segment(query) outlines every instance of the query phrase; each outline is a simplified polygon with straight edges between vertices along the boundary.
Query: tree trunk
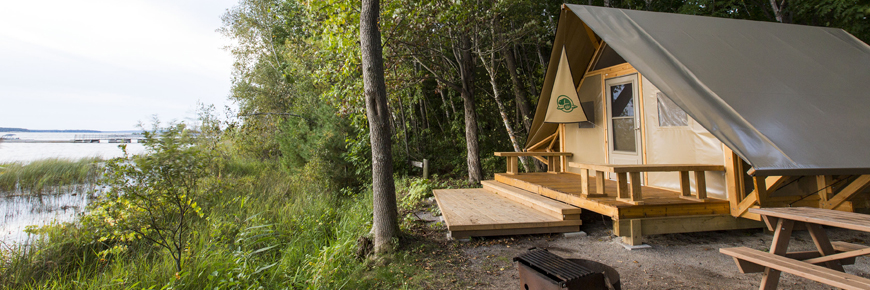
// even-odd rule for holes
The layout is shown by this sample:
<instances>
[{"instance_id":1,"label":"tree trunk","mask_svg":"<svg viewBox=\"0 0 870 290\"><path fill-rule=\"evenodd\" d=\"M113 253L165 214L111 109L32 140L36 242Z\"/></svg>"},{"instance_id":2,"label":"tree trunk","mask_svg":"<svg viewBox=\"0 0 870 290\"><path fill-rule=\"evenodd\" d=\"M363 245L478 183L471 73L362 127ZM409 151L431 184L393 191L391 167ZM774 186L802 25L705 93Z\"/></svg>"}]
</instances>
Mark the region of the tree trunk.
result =
<instances>
[{"instance_id":1,"label":"tree trunk","mask_svg":"<svg viewBox=\"0 0 870 290\"><path fill-rule=\"evenodd\" d=\"M516 61L512 52L510 49L503 49L503 53L505 57L505 62L512 82L514 95L515 97L517 106L521 113L522 122L526 132L529 132L531 125L533 116L531 110L531 106L526 95L524 86L518 75Z\"/></svg>"},{"instance_id":2,"label":"tree trunk","mask_svg":"<svg viewBox=\"0 0 870 290\"><path fill-rule=\"evenodd\" d=\"M770 4L773 11L775 15L776 20L781 23L790 23L790 19L786 16L784 11L783 10L783 9L786 5L786 1L782 0L780 4L776 4L776 0L770 0Z\"/></svg>"},{"instance_id":3,"label":"tree trunk","mask_svg":"<svg viewBox=\"0 0 870 290\"><path fill-rule=\"evenodd\" d=\"M448 124L451 120L450 116L450 112L448 109L448 102L446 96L446 90L443 88L439 88L439 93L441 97L443 104L443 109L445 113ZM455 113L455 107L454 109L454 115Z\"/></svg>"},{"instance_id":4,"label":"tree trunk","mask_svg":"<svg viewBox=\"0 0 870 290\"><path fill-rule=\"evenodd\" d=\"M398 98L399 102L399 110L402 124L403 134L404 145L406 153L407 160L406 165L409 170L411 169L411 157L409 147L408 134L409 134L407 126L407 122L405 116L403 104L401 96Z\"/></svg>"},{"instance_id":5,"label":"tree trunk","mask_svg":"<svg viewBox=\"0 0 870 290\"><path fill-rule=\"evenodd\" d=\"M474 67L471 49L472 44L469 36L466 31L460 37L460 46L459 50L460 56L461 84L462 88L461 93L464 105L464 114L467 151L468 181L474 184L480 183L483 174L480 163L478 137L478 130L476 118L474 94L473 95L474 77Z\"/></svg>"},{"instance_id":6,"label":"tree trunk","mask_svg":"<svg viewBox=\"0 0 870 290\"><path fill-rule=\"evenodd\" d=\"M374 244L375 253L384 253L393 250L392 239L397 236L399 231L395 187L393 176L391 144L388 125L388 114L383 62L381 36L378 25L379 11L379 0L362 0L360 32L361 56L367 117L369 124L372 153L373 222Z\"/></svg>"},{"instance_id":7,"label":"tree trunk","mask_svg":"<svg viewBox=\"0 0 870 290\"><path fill-rule=\"evenodd\" d=\"M500 92L497 85L496 67L495 56L498 44L495 40L498 39L497 32L498 23L494 18L491 27L493 43L492 44L492 49L489 53L489 59L486 58L479 45L476 46L477 52L485 69L490 77L490 82L493 92L493 96L496 102L501 117L515 152L522 152L522 150L518 143L515 133L500 97ZM526 157L521 157L520 160L526 172L530 172Z\"/></svg>"},{"instance_id":8,"label":"tree trunk","mask_svg":"<svg viewBox=\"0 0 870 290\"><path fill-rule=\"evenodd\" d=\"M529 77L525 78L529 81L530 86L530 90L531 94L535 95L540 93L537 88L537 85L535 81L533 60L530 60L529 57L521 55L524 61L522 62L525 64L527 75Z\"/></svg>"}]
</instances>

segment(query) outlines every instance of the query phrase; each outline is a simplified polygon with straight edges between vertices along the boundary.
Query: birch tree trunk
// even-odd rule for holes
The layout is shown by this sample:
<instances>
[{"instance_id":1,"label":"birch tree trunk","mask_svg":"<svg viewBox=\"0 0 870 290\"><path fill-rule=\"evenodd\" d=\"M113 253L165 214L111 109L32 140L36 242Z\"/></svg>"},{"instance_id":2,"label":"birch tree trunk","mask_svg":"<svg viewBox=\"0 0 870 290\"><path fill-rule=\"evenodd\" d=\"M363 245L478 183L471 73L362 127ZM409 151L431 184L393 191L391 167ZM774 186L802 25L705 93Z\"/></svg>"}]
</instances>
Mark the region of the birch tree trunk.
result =
<instances>
[{"instance_id":1,"label":"birch tree trunk","mask_svg":"<svg viewBox=\"0 0 870 290\"><path fill-rule=\"evenodd\" d=\"M770 4L773 11L775 15L776 20L781 23L790 23L790 19L788 19L783 11L783 9L786 5L786 0L781 0L780 4L776 4L776 0L770 0Z\"/></svg>"},{"instance_id":2,"label":"birch tree trunk","mask_svg":"<svg viewBox=\"0 0 870 290\"><path fill-rule=\"evenodd\" d=\"M379 0L362 0L360 27L360 41L366 109L367 117L369 124L372 154L373 221L374 251L379 254L389 252L393 250L392 239L397 236L399 231L395 187L393 177L392 156L388 123L389 117L385 84L381 37L378 25L379 11Z\"/></svg>"},{"instance_id":3,"label":"birch tree trunk","mask_svg":"<svg viewBox=\"0 0 870 290\"><path fill-rule=\"evenodd\" d=\"M492 40L492 49L488 54L488 60L478 44L476 47L477 53L482 62L485 69L490 77L490 82L493 92L493 96L496 102L501 117L515 152L522 152L522 150L518 143L515 133L500 97L500 92L497 85L496 72L495 54L498 49L497 36L496 28L498 24L494 19L491 24ZM521 157L520 160L526 172L531 172L528 165L525 157Z\"/></svg>"},{"instance_id":4,"label":"birch tree trunk","mask_svg":"<svg viewBox=\"0 0 870 290\"><path fill-rule=\"evenodd\" d=\"M444 88L439 88L439 93L441 97L443 104L442 106L445 113L447 122L449 122L453 119L450 118L450 112L448 109L448 102L446 96L446 92ZM454 115L455 113L455 107L454 109Z\"/></svg>"}]
</instances>

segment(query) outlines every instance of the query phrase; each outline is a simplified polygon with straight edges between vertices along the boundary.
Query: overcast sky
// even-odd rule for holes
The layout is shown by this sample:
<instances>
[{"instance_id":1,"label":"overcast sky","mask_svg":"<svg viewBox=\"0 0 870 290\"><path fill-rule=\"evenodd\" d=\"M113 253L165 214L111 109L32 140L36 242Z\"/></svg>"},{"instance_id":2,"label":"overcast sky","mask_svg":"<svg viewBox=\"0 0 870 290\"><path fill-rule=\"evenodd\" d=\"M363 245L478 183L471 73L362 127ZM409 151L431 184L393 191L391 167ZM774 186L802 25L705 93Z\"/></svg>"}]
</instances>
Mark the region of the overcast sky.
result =
<instances>
[{"instance_id":1,"label":"overcast sky","mask_svg":"<svg viewBox=\"0 0 870 290\"><path fill-rule=\"evenodd\" d=\"M148 122L155 113L162 121L181 120L194 117L197 101L222 107L230 103L227 99L231 80L232 56L222 48L231 43L215 30L221 27L220 17L238 0L122 0L62 0L20 1L0 1L0 127L17 127L33 129L65 129L132 130L140 120Z\"/></svg>"}]
</instances>

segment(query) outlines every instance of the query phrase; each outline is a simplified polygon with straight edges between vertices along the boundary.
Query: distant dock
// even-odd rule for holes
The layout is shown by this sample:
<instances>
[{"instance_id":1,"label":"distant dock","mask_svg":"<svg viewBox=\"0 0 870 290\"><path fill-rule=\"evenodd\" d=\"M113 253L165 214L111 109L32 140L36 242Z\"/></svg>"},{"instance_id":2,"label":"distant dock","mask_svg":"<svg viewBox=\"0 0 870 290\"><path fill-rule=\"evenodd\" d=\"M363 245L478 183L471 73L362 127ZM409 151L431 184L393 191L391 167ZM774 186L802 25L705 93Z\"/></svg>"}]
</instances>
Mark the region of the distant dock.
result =
<instances>
[{"instance_id":1,"label":"distant dock","mask_svg":"<svg viewBox=\"0 0 870 290\"><path fill-rule=\"evenodd\" d=\"M135 134L76 134L72 140L50 140L28 139L14 139L0 138L0 142L7 143L117 143L121 144L126 143L142 143L141 139L145 139L143 135Z\"/></svg>"},{"instance_id":2,"label":"distant dock","mask_svg":"<svg viewBox=\"0 0 870 290\"><path fill-rule=\"evenodd\" d=\"M126 134L84 134L80 135L75 135L74 138L73 143L139 143L139 140L144 139L144 136L140 135Z\"/></svg>"}]
</instances>

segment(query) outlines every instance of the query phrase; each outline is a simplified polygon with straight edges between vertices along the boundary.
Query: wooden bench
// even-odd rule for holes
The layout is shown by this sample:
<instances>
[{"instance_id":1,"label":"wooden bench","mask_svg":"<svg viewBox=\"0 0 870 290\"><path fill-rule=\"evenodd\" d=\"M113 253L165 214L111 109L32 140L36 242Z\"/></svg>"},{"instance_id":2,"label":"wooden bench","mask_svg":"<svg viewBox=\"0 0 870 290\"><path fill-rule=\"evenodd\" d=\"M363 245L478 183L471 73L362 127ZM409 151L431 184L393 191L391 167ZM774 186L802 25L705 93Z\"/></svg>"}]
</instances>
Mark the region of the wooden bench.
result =
<instances>
[{"instance_id":1,"label":"wooden bench","mask_svg":"<svg viewBox=\"0 0 870 290\"><path fill-rule=\"evenodd\" d=\"M870 247L842 242L831 242L822 226L828 226L870 232L870 215L806 207L794 208L753 208L748 211L760 215L770 229L775 231L769 253L745 248L722 248L719 252L733 257L741 273L764 272L760 289L776 289L781 271L844 289L870 289L870 280L845 273L842 265L854 263L855 256L870 255ZM818 251L798 252L786 252L792 231L802 229L808 230Z\"/></svg>"},{"instance_id":2,"label":"wooden bench","mask_svg":"<svg viewBox=\"0 0 870 290\"><path fill-rule=\"evenodd\" d=\"M726 248L720 249L720 253L734 257L742 273L762 272L764 268L773 269L809 279L836 287L846 289L870 289L870 279L865 278L805 262L774 254L744 247L739 247L735 248ZM774 285L771 289L776 289Z\"/></svg>"},{"instance_id":3,"label":"wooden bench","mask_svg":"<svg viewBox=\"0 0 870 290\"><path fill-rule=\"evenodd\" d=\"M547 157L548 172L553 173L558 173L563 171L558 162L561 158L572 157L574 153L566 152L495 152L494 155L501 157L507 157L507 174L519 174L518 163L518 157L532 156Z\"/></svg>"},{"instance_id":4,"label":"wooden bench","mask_svg":"<svg viewBox=\"0 0 870 290\"><path fill-rule=\"evenodd\" d=\"M586 197L601 197L606 196L604 189L604 172L616 173L617 179L617 200L637 205L643 204L641 188L640 173L645 172L680 172L681 197L702 200L707 199L705 171L724 171L725 167L721 165L672 164L646 164L642 165L630 164L588 164L569 162L568 167L581 169L581 192ZM689 172L693 172L696 180L696 197L692 197L690 185ZM596 171L595 188L595 194L589 180L590 171ZM630 177L630 184L627 178Z\"/></svg>"}]
</instances>

